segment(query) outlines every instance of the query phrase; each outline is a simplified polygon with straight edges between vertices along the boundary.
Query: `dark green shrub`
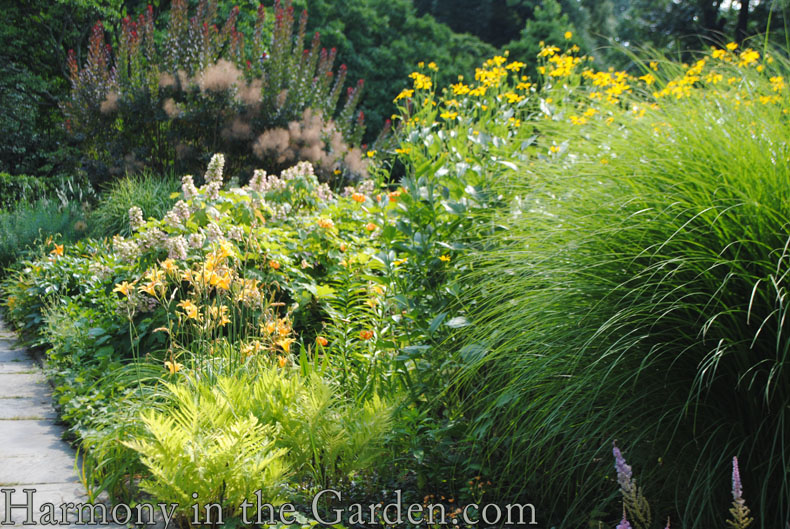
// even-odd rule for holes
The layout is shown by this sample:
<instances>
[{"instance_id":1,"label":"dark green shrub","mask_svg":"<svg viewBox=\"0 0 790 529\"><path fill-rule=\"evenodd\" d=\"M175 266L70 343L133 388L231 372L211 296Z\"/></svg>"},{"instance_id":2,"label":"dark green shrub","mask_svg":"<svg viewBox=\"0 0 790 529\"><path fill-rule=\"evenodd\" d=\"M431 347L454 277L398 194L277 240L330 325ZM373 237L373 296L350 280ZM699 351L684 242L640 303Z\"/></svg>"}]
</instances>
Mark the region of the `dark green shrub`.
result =
<instances>
[{"instance_id":1,"label":"dark green shrub","mask_svg":"<svg viewBox=\"0 0 790 529\"><path fill-rule=\"evenodd\" d=\"M50 190L44 179L34 177L26 175L13 175L4 172L0 172L0 210L5 210L13 208L17 202L24 201L33 202L44 197Z\"/></svg>"},{"instance_id":2,"label":"dark green shrub","mask_svg":"<svg viewBox=\"0 0 790 529\"><path fill-rule=\"evenodd\" d=\"M355 146L364 132L364 116L356 111L364 83L345 89L346 67L342 65L334 72L335 50L321 49L318 32L311 39L305 35L308 12L303 11L295 29L294 9L289 2L275 2L271 46L264 24L266 10L259 6L256 27L248 45L236 26L239 9L234 7L220 30L215 24L217 7L214 1L201 1L193 17L189 18L187 0L178 0L172 3L168 26L162 38L155 37L154 13L150 8L135 21L125 17L114 57L105 42L105 30L99 21L93 29L86 63L81 69L74 54L70 54L71 99L64 105L67 126L89 157L88 170L95 183L148 167L158 172L173 170L178 174L199 174L214 152L224 152L233 163L232 172L248 178L256 167L275 172L300 160L311 161L325 179L346 171L357 177L366 176L356 161L363 155ZM345 104L337 105L345 91Z\"/></svg>"}]
</instances>

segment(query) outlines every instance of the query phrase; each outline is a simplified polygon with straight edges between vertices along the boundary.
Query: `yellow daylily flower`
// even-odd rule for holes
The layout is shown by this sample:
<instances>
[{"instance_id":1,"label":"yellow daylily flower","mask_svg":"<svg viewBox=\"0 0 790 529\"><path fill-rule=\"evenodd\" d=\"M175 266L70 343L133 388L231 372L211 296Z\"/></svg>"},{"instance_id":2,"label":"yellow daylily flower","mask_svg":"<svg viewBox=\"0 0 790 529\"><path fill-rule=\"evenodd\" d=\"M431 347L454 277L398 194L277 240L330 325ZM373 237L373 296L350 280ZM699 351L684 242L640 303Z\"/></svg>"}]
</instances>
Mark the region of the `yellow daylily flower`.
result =
<instances>
[{"instance_id":1,"label":"yellow daylily flower","mask_svg":"<svg viewBox=\"0 0 790 529\"><path fill-rule=\"evenodd\" d=\"M168 360L164 362L164 365L171 375L175 374L183 368L183 365L180 363Z\"/></svg>"},{"instance_id":2,"label":"yellow daylily flower","mask_svg":"<svg viewBox=\"0 0 790 529\"><path fill-rule=\"evenodd\" d=\"M113 292L118 292L122 294L127 297L129 297L132 285L125 280L114 287Z\"/></svg>"}]
</instances>

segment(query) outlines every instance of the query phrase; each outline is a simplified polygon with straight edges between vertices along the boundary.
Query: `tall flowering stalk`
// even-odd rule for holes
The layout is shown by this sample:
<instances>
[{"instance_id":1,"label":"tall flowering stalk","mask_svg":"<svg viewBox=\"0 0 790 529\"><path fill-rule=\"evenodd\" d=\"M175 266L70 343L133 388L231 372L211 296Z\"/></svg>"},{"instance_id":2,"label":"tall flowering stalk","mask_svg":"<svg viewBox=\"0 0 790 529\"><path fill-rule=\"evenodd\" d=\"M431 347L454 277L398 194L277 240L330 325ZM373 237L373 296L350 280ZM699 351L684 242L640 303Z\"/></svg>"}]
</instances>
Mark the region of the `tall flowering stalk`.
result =
<instances>
[{"instance_id":1,"label":"tall flowering stalk","mask_svg":"<svg viewBox=\"0 0 790 529\"><path fill-rule=\"evenodd\" d=\"M733 501L732 506L729 511L731 515L731 519L727 520L727 524L733 529L745 529L750 526L753 520L750 516L750 512L745 503L742 492L742 486L737 457L733 457L732 467L732 489Z\"/></svg>"},{"instance_id":2,"label":"tall flowering stalk","mask_svg":"<svg viewBox=\"0 0 790 529\"><path fill-rule=\"evenodd\" d=\"M637 529L649 529L651 518L649 505L633 479L631 466L627 464L619 448L613 442L613 453L615 460L615 467L618 482L623 500L623 518L615 529L633 529L627 517L631 516ZM729 510L731 518L726 522L731 529L746 529L752 524L753 519L743 497L743 492L737 457L733 457L732 468L732 491L733 501L732 506ZM670 522L668 518L665 529L670 529Z\"/></svg>"},{"instance_id":3,"label":"tall flowering stalk","mask_svg":"<svg viewBox=\"0 0 790 529\"><path fill-rule=\"evenodd\" d=\"M649 529L651 524L651 511L648 503L632 476L632 469L626 462L619 448L613 442L613 453L615 460L615 467L617 474L617 478L623 501L623 519L617 529L631 529L631 525L627 519L626 515L630 516L633 521L636 529Z\"/></svg>"}]
</instances>

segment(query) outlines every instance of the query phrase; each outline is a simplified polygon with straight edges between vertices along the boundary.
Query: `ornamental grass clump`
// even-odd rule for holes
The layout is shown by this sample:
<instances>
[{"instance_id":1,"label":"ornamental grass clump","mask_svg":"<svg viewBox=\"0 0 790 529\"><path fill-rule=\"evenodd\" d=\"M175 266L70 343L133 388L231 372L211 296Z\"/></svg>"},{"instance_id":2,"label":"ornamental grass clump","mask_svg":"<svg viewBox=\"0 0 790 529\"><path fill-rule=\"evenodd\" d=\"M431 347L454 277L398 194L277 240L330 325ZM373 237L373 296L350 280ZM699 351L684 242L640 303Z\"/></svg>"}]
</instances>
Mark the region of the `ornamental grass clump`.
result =
<instances>
[{"instance_id":1,"label":"ornamental grass clump","mask_svg":"<svg viewBox=\"0 0 790 529\"><path fill-rule=\"evenodd\" d=\"M469 438L501 496L523 495L543 506L546 517L574 527L586 523L594 510L618 511L604 488L605 470L598 463L616 431L621 442L640 447L639 459L650 462L639 481L650 484L653 507L686 527L722 525L724 497L718 486L729 454L738 453L751 471L744 485L755 494L750 504L761 527L783 527L790 516L790 450L784 440L790 433L790 343L785 327L790 256L790 123L785 79L790 68L785 60L734 46L712 51L693 64L681 65L665 60L645 64L643 78L610 72L584 72L580 88L559 87L545 95L539 133L532 156L511 173L502 192L516 199L492 221L503 228L485 240L484 250L467 258L473 269L463 280L475 288L465 299L471 308L461 362L465 365L459 396L464 399Z\"/></svg>"}]
</instances>

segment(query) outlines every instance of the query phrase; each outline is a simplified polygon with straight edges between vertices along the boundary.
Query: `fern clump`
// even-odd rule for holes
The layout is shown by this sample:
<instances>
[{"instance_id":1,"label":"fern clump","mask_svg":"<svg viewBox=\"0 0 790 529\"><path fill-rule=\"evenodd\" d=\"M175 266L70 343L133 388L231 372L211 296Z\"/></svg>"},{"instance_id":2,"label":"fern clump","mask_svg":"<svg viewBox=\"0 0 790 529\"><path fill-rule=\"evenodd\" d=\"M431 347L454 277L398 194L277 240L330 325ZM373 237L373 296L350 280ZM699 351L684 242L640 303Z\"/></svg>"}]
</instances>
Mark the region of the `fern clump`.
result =
<instances>
[{"instance_id":1,"label":"fern clump","mask_svg":"<svg viewBox=\"0 0 790 529\"><path fill-rule=\"evenodd\" d=\"M289 485L322 488L337 488L347 484L350 477L372 465L380 455L391 423L391 406L378 396L359 402L342 399L333 384L315 374L304 376L299 371L273 367L256 373L219 376L214 380L187 378L186 383L165 385L171 394L165 409L145 412L142 417L146 431L142 438L124 443L138 453L149 474L141 483L141 488L162 502L179 504L178 514L192 518L192 506L198 503L201 514L208 503L222 504L225 515L239 514L239 507L246 500L254 504L256 491L261 490L261 498L266 504L279 505L287 495Z\"/></svg>"},{"instance_id":2,"label":"fern clump","mask_svg":"<svg viewBox=\"0 0 790 529\"><path fill-rule=\"evenodd\" d=\"M150 475L141 482L141 488L162 502L178 504L177 515L191 517L191 506L198 503L203 514L207 504L221 504L225 514L238 514L240 505L247 499L253 499L255 491L261 490L261 497L273 505L283 503L282 494L289 468L285 449L276 447L274 438L277 432L275 426L262 424L254 415L237 415L234 404L220 390L198 383L192 386L166 385L173 396L166 413L151 410L143 414L142 420L147 430L145 437L125 442L126 446L138 452Z\"/></svg>"}]
</instances>

